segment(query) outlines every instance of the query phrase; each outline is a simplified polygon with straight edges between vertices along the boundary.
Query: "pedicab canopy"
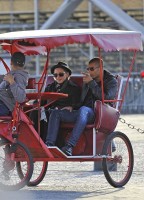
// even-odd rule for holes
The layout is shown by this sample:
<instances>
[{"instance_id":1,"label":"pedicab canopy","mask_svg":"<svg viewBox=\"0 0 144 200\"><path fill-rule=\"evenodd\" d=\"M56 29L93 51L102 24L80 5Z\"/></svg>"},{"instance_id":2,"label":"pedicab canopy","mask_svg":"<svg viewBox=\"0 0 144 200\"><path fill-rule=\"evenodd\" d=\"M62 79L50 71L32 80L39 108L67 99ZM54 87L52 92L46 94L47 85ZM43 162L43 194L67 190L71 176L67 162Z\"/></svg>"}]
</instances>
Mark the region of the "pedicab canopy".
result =
<instances>
[{"instance_id":1,"label":"pedicab canopy","mask_svg":"<svg viewBox=\"0 0 144 200\"><path fill-rule=\"evenodd\" d=\"M142 47L141 33L140 32L132 31L112 30L104 29L96 29L92 28L94 29L62 29L38 30L26 31L12 32L0 34L0 45L2 45L3 49L11 53L18 51L22 52L26 55L31 55L44 54L51 49L54 48L67 44L82 43L90 43L107 52L108 51L132 50L136 50L136 51L144 49Z\"/></svg>"}]
</instances>

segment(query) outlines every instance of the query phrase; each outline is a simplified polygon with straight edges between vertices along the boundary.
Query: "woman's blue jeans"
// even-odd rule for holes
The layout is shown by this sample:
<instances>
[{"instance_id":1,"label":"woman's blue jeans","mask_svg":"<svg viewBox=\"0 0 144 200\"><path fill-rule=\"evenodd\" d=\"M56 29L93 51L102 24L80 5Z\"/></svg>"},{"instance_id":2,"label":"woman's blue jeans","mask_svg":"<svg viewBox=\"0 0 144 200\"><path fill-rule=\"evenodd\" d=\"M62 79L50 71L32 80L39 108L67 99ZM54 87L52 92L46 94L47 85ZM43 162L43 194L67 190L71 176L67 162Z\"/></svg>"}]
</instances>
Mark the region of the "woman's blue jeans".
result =
<instances>
[{"instance_id":1,"label":"woman's blue jeans","mask_svg":"<svg viewBox=\"0 0 144 200\"><path fill-rule=\"evenodd\" d=\"M85 128L88 123L93 123L95 118L94 112L93 109L90 108L85 106L83 106L78 110L74 110L71 112L67 110L53 110L50 115L49 119L47 136L46 141L46 143L56 144L55 143L59 132L60 122L62 122L69 123L67 122L75 123L72 133L68 141L68 143L74 146L77 144L78 140L80 137Z\"/></svg>"}]
</instances>

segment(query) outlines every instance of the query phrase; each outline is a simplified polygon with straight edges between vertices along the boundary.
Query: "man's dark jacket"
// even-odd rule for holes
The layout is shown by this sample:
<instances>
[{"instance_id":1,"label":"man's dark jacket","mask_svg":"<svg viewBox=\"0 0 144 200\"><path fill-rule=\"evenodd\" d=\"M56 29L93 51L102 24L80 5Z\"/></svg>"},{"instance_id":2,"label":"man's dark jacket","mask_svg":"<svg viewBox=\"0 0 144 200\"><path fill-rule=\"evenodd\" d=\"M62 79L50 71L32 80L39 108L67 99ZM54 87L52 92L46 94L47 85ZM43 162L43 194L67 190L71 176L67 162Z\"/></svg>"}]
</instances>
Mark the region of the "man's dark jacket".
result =
<instances>
[{"instance_id":1,"label":"man's dark jacket","mask_svg":"<svg viewBox=\"0 0 144 200\"><path fill-rule=\"evenodd\" d=\"M84 84L83 86L81 98L81 105L84 105L93 108L94 106L94 102L97 100L102 100L102 95L101 82L97 82L94 80L93 80L88 83L89 84ZM117 92L117 88L118 84L116 79L114 75L113 75L109 72L105 70L104 69L103 77L104 95L104 99L106 100L110 100L115 99L116 94ZM111 104L110 104L111 106L113 105Z\"/></svg>"}]
</instances>

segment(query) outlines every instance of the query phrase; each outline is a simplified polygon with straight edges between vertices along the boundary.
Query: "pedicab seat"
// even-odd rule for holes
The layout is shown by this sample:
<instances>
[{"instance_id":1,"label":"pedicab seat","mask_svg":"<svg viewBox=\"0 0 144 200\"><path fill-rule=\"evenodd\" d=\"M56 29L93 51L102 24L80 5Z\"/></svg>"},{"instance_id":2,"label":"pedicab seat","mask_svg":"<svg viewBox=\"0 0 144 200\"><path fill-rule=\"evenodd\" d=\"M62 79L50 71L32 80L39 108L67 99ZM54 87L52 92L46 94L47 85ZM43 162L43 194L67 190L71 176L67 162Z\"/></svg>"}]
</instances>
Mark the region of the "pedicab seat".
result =
<instances>
[{"instance_id":1,"label":"pedicab seat","mask_svg":"<svg viewBox=\"0 0 144 200\"><path fill-rule=\"evenodd\" d=\"M102 102L98 100L95 103L95 111L96 117L94 123L90 124L86 124L88 125L84 128L87 129L92 129L94 128L99 131L103 133L108 134L113 132L118 122L119 116L120 116L120 112L114 108L106 104L102 104ZM61 123L61 128L73 128L74 126L74 124L72 123L68 123L64 122L66 123Z\"/></svg>"},{"instance_id":2,"label":"pedicab seat","mask_svg":"<svg viewBox=\"0 0 144 200\"><path fill-rule=\"evenodd\" d=\"M29 78L28 83L26 89L36 89L36 79L34 78Z\"/></svg>"},{"instance_id":3,"label":"pedicab seat","mask_svg":"<svg viewBox=\"0 0 144 200\"><path fill-rule=\"evenodd\" d=\"M118 84L117 94L116 95L115 100L117 100L113 105L113 107L109 106L109 105L104 103L104 105L101 101L97 100L95 103L95 111L96 115L95 124L95 128L99 131L107 134L113 132L117 125L120 114L120 108L122 101L121 95L123 82L123 77L119 75L116 75L116 77Z\"/></svg>"},{"instance_id":4,"label":"pedicab seat","mask_svg":"<svg viewBox=\"0 0 144 200\"><path fill-rule=\"evenodd\" d=\"M95 128L99 131L107 134L113 132L118 122L118 120L120 113L118 109L119 107L119 101L114 104L114 107L112 107L107 104L102 104L102 102L98 100L95 103L95 108L96 118L94 123L92 124L87 124L86 129L91 129ZM116 75L116 78L118 82L118 90L116 95L116 99L120 99L122 86L123 79L124 78L119 75ZM81 76L71 76L71 80L77 84L78 86L82 87L83 81L83 77ZM74 124L72 123L61 123L61 128L73 128ZM52 81L52 77L51 76L50 81Z\"/></svg>"},{"instance_id":5,"label":"pedicab seat","mask_svg":"<svg viewBox=\"0 0 144 200\"><path fill-rule=\"evenodd\" d=\"M106 134L112 133L114 130L118 122L119 116L120 116L120 112L116 109L112 107L107 104L104 103L104 105L101 101L97 100L95 103L95 111L96 115L95 122L95 126L96 130L97 130Z\"/></svg>"},{"instance_id":6,"label":"pedicab seat","mask_svg":"<svg viewBox=\"0 0 144 200\"><path fill-rule=\"evenodd\" d=\"M61 123L61 128L73 128L74 126L74 124L72 123L68 123L64 122L66 123ZM92 124L87 124L86 129L90 129L95 128L95 124L94 123Z\"/></svg>"},{"instance_id":7,"label":"pedicab seat","mask_svg":"<svg viewBox=\"0 0 144 200\"><path fill-rule=\"evenodd\" d=\"M112 133L117 125L120 113L119 111L120 105L121 100L122 102L121 95L123 79L121 76L117 75L116 77L118 82L118 88L117 92L116 97L115 99L120 100L115 103L114 102L114 107L109 106L109 105L104 103L104 105L101 101L97 100L95 103L95 108L96 118L94 123L92 124L88 124L85 128L84 132L81 136L73 152L74 155L80 154L81 155L90 155L94 151L93 146L94 146L93 142L96 132L96 138L97 154L101 154L103 146L103 145L108 134ZM74 127L74 123L61 123L60 130L61 134L63 134L66 139L66 140L70 137L73 127ZM81 87L83 82L82 76L71 76L71 80L76 83ZM52 81L52 76L50 79L51 83Z\"/></svg>"}]
</instances>

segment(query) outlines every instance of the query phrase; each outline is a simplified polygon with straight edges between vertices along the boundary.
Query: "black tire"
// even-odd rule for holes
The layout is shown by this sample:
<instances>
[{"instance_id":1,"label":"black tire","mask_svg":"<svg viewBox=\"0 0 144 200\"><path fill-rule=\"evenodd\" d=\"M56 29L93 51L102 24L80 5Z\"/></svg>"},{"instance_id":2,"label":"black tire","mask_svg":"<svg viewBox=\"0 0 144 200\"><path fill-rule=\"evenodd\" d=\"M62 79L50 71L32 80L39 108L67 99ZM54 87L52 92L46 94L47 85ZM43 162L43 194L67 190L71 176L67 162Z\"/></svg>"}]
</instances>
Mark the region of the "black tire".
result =
<instances>
[{"instance_id":1,"label":"black tire","mask_svg":"<svg viewBox=\"0 0 144 200\"><path fill-rule=\"evenodd\" d=\"M28 186L37 186L44 178L47 171L48 163L48 162L43 161L41 162L34 162L34 165L33 174L30 180L27 185ZM23 171L21 166L21 162L19 162L17 163L17 167L18 173L20 178L23 178Z\"/></svg>"},{"instance_id":2,"label":"black tire","mask_svg":"<svg viewBox=\"0 0 144 200\"><path fill-rule=\"evenodd\" d=\"M105 176L110 185L111 185L114 187L121 187L125 185L129 180L132 174L134 162L134 159L132 146L129 139L128 138L125 134L117 131L118 132L114 132L108 136L104 144L102 154L107 156L109 155L110 157L103 158L102 164L104 173ZM116 148L114 152L112 152L112 142L114 142Z\"/></svg>"},{"instance_id":3,"label":"black tire","mask_svg":"<svg viewBox=\"0 0 144 200\"><path fill-rule=\"evenodd\" d=\"M20 142L15 143L5 142L1 142L0 145L0 189L3 190L11 191L18 190L24 187L29 181L32 175L33 171L33 160L30 152L26 146ZM22 160L21 162L23 166L23 174L24 174L22 178L20 178L17 172L17 168L16 166L19 159ZM15 159L10 159L13 157Z\"/></svg>"}]
</instances>

